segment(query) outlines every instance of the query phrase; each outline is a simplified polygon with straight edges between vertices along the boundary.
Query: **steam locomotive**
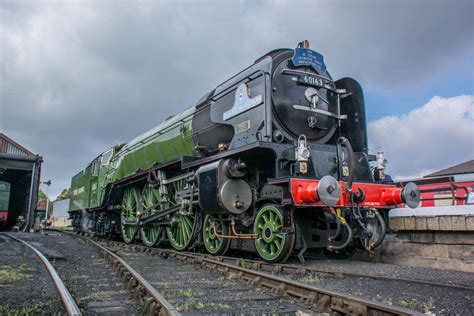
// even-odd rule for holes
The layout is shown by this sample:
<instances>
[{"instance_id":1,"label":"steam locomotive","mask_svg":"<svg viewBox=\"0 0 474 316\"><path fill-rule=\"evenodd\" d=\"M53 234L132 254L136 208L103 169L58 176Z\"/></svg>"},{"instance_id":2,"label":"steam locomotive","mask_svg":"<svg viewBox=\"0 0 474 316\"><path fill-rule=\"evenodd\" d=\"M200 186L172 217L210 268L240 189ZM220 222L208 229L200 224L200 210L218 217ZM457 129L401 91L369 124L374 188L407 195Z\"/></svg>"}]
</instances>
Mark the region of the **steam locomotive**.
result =
<instances>
[{"instance_id":1,"label":"steam locomotive","mask_svg":"<svg viewBox=\"0 0 474 316\"><path fill-rule=\"evenodd\" d=\"M306 40L295 49L276 49L259 58L250 66L219 85L182 113L169 118L153 129L125 144L112 147L101 154L71 180L70 216L75 228L111 238L118 235L128 244L140 239L147 246L167 243L179 251L202 247L210 254L220 255L232 248L256 252L264 261L283 262L292 254L297 254L302 260L306 249L323 249L329 257L349 257L356 247L371 251L382 242L386 229L387 212L391 208L404 203L411 207L418 206L420 194L415 184L410 183L402 187L384 183L385 158L382 150L375 155L368 154L367 131L362 87L353 79L345 78L334 81L326 68L323 56L310 48Z\"/></svg>"}]
</instances>

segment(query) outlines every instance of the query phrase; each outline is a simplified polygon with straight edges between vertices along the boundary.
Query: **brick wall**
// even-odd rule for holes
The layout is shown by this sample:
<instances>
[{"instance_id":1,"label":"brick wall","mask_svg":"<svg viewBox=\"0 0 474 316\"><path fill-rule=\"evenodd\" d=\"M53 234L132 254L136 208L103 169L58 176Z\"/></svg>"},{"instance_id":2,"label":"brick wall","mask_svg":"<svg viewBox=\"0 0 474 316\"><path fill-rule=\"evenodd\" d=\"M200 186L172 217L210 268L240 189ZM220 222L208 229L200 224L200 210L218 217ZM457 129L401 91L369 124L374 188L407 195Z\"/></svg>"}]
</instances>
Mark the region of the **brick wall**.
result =
<instances>
[{"instance_id":1,"label":"brick wall","mask_svg":"<svg viewBox=\"0 0 474 316\"><path fill-rule=\"evenodd\" d=\"M388 234L378 254L378 260L382 262L393 263L404 265L417 266L463 271L470 272L474 272L474 215L460 215L450 216L442 215L440 216L416 216L398 217L390 218L390 228L395 232Z\"/></svg>"}]
</instances>

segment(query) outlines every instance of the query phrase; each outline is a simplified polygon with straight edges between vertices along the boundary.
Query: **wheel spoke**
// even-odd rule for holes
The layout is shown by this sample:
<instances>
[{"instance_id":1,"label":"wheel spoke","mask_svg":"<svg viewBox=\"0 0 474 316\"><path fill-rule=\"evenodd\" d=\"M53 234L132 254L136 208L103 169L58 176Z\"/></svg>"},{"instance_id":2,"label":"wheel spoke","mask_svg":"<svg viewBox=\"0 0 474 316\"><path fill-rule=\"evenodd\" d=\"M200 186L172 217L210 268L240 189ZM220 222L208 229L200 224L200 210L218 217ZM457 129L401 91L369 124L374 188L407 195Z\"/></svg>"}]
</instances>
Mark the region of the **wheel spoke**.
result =
<instances>
[{"instance_id":1,"label":"wheel spoke","mask_svg":"<svg viewBox=\"0 0 474 316\"><path fill-rule=\"evenodd\" d=\"M269 244L270 252L272 254L276 253L275 252L275 245L272 243Z\"/></svg>"},{"instance_id":2,"label":"wheel spoke","mask_svg":"<svg viewBox=\"0 0 474 316\"><path fill-rule=\"evenodd\" d=\"M185 220L183 220L181 225L183 230L184 240L187 240L189 236L191 233L191 229L188 225L187 221Z\"/></svg>"},{"instance_id":3,"label":"wheel spoke","mask_svg":"<svg viewBox=\"0 0 474 316\"><path fill-rule=\"evenodd\" d=\"M137 210L139 205L138 192L135 187L128 187L123 194L122 203L121 219L122 225L122 236L125 242L129 243L132 242L137 230L137 226L130 223L135 221L136 219Z\"/></svg>"},{"instance_id":4,"label":"wheel spoke","mask_svg":"<svg viewBox=\"0 0 474 316\"><path fill-rule=\"evenodd\" d=\"M180 246L182 246L183 240L183 231L180 224L179 223L176 229L177 231L177 244Z\"/></svg>"},{"instance_id":5,"label":"wheel spoke","mask_svg":"<svg viewBox=\"0 0 474 316\"><path fill-rule=\"evenodd\" d=\"M280 249L281 245L281 241L280 241L276 239L273 240L273 241L277 248L278 249Z\"/></svg>"},{"instance_id":6,"label":"wheel spoke","mask_svg":"<svg viewBox=\"0 0 474 316\"><path fill-rule=\"evenodd\" d=\"M203 228L203 238L205 247L208 252L214 255L221 255L225 253L229 247L230 243L230 239L223 238L221 237L217 237L215 233L217 233L219 235L226 235L229 233L229 229L228 224L224 222L222 218L208 215L204 219ZM212 230L213 225L215 228L215 232Z\"/></svg>"},{"instance_id":7,"label":"wheel spoke","mask_svg":"<svg viewBox=\"0 0 474 316\"><path fill-rule=\"evenodd\" d=\"M174 227L167 227L166 231L172 247L178 250L183 250L189 247L195 234L196 225L195 224L195 214L190 210L184 209L180 211L190 211L192 214L180 214L178 213L174 215L173 221L177 221L177 225ZM168 200L167 204L171 207L176 206L181 204L182 200L178 193L182 192L188 186L187 179L183 179L178 181L173 182L168 185L169 194L168 195ZM205 231L203 228L203 232Z\"/></svg>"},{"instance_id":8,"label":"wheel spoke","mask_svg":"<svg viewBox=\"0 0 474 316\"><path fill-rule=\"evenodd\" d=\"M191 231L192 227L193 226L190 218L187 217L189 216L182 216L181 218L185 221L183 221Z\"/></svg>"},{"instance_id":9,"label":"wheel spoke","mask_svg":"<svg viewBox=\"0 0 474 316\"><path fill-rule=\"evenodd\" d=\"M143 190L141 195L142 199L141 205L143 210L149 209L148 211L144 211L144 216L146 217L156 213L160 212L162 206L153 207L160 202L160 198L159 191L151 187L146 186ZM140 228L140 231L143 243L148 246L154 246L157 242L160 235L161 227L152 223L151 225L147 225Z\"/></svg>"}]
</instances>

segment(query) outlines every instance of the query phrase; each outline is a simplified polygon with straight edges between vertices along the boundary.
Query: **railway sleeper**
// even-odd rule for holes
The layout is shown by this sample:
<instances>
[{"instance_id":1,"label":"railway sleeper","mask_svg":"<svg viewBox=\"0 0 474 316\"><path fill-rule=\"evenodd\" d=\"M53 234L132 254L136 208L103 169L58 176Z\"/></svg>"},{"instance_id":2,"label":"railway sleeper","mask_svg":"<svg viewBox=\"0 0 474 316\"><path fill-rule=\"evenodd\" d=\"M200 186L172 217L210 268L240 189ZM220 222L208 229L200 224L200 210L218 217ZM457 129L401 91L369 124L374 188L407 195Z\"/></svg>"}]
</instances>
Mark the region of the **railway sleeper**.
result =
<instances>
[{"instance_id":1,"label":"railway sleeper","mask_svg":"<svg viewBox=\"0 0 474 316\"><path fill-rule=\"evenodd\" d=\"M363 305L353 302L348 301L341 298L334 298L334 297L329 301L331 302L330 306L332 310L340 312L349 315L367 315L367 307Z\"/></svg>"},{"instance_id":2,"label":"railway sleeper","mask_svg":"<svg viewBox=\"0 0 474 316\"><path fill-rule=\"evenodd\" d=\"M362 302L355 301L349 298L344 298L314 291L308 288L302 287L289 283L285 283L270 277L260 276L256 276L250 271L242 271L241 263L237 260L233 259L231 264L224 258L214 258L210 259L205 256L181 254L172 251L156 249L152 249L149 251L142 251L145 247L136 245L124 247L122 243L114 242L106 242L116 249L118 248L131 249L138 252L145 252L151 255L159 255L164 258L169 257L177 259L183 262L188 262L202 265L206 270L219 272L231 280L238 280L261 287L266 287L272 289L280 295L290 295L316 307L321 310L351 315L389 315L397 312L390 313L382 308L380 309L373 305ZM310 270L303 268L288 268L284 265L269 265L265 263L257 262L249 265L250 268L271 272L275 271L296 274L305 274ZM221 265L209 261L211 260L218 261L229 265ZM146 306L147 301L143 302ZM147 303L151 306L153 303ZM151 312L154 315L159 314Z\"/></svg>"}]
</instances>

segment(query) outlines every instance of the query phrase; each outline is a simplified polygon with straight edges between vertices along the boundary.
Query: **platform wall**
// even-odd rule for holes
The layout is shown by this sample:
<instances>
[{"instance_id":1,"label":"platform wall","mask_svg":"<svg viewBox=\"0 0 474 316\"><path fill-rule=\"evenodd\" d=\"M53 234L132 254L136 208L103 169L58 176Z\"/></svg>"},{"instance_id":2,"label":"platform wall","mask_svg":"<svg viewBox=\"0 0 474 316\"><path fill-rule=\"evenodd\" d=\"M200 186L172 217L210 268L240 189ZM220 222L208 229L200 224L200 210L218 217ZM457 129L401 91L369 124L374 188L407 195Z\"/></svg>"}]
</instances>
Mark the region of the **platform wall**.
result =
<instances>
[{"instance_id":1,"label":"platform wall","mask_svg":"<svg viewBox=\"0 0 474 316\"><path fill-rule=\"evenodd\" d=\"M379 261L404 265L446 269L470 272L474 272L474 206L448 207L443 210L439 207L421 211L412 215L406 211L399 212L395 211L390 218L390 227L393 231L392 234L388 234L378 254Z\"/></svg>"}]
</instances>

